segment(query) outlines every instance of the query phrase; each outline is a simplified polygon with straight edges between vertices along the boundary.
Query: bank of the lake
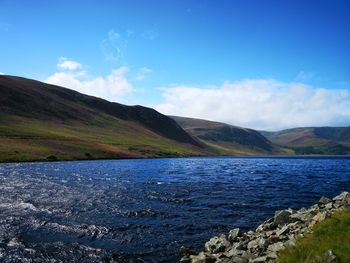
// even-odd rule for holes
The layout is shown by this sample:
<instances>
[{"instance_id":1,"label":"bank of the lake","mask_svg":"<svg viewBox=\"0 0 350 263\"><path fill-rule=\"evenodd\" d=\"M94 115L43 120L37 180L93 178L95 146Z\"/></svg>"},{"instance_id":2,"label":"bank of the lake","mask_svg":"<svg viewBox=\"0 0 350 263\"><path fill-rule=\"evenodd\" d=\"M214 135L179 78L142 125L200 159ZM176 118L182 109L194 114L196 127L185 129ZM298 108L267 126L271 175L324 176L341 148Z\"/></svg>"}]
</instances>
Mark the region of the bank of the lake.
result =
<instances>
[{"instance_id":1,"label":"bank of the lake","mask_svg":"<svg viewBox=\"0 0 350 263\"><path fill-rule=\"evenodd\" d=\"M180 259L180 263L259 263L267 262L292 263L304 262L308 263L329 262L349 262L350 258L350 192L343 192L332 199L323 196L317 203L308 208L302 208L296 211L290 208L286 210L276 211L274 217L269 219L257 227L256 231L250 231L243 233L238 227L229 231L228 235L223 234L212 238L204 244L204 251L196 255L192 255L191 251L183 247L181 249L182 258Z\"/></svg>"}]
</instances>

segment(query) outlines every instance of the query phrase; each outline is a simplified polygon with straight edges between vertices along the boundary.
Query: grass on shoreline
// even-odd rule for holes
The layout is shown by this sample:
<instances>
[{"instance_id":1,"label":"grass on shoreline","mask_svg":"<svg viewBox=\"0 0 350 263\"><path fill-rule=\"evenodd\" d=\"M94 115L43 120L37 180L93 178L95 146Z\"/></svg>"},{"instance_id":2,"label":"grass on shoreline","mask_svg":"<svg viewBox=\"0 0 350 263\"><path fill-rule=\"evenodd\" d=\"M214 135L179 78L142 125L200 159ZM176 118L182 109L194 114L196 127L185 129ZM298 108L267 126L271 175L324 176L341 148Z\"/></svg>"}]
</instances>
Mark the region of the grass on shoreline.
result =
<instances>
[{"instance_id":1,"label":"grass on shoreline","mask_svg":"<svg viewBox=\"0 0 350 263\"><path fill-rule=\"evenodd\" d=\"M335 214L330 218L314 226L312 233L303 238L298 240L296 247L290 247L280 252L277 262L280 263L294 263L303 262L307 263L320 262L328 262L324 252L331 249L337 258L333 262L341 262L343 263L350 262L350 209L346 210L342 211ZM321 257L322 261L319 261Z\"/></svg>"}]
</instances>

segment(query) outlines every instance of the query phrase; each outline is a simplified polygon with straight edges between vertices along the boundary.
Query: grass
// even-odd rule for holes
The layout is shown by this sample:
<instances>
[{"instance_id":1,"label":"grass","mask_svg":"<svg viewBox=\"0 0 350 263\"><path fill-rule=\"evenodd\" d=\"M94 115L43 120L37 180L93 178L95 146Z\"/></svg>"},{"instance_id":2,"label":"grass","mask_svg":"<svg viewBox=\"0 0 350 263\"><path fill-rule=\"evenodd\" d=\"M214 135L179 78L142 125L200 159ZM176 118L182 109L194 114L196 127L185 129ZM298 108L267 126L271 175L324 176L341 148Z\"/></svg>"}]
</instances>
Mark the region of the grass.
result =
<instances>
[{"instance_id":1,"label":"grass","mask_svg":"<svg viewBox=\"0 0 350 263\"><path fill-rule=\"evenodd\" d=\"M89 123L79 122L54 122L29 119L21 117L12 117L4 121L0 122L0 162L47 160L45 161L64 160L101 159L163 157L175 157L195 155L204 155L204 150L163 137L145 128L141 125L135 122L125 121L108 116L100 117L98 119Z\"/></svg>"},{"instance_id":2,"label":"grass","mask_svg":"<svg viewBox=\"0 0 350 263\"><path fill-rule=\"evenodd\" d=\"M314 226L311 233L305 237L298 240L295 247L290 247L280 252L277 262L280 263L299 263L303 262L308 263L317 262L316 257L318 256L322 258L322 262L327 262L326 256L324 255L327 250L332 250L336 257L335 261L331 262L339 262L346 263L350 262L350 209L345 210L335 214L330 218Z\"/></svg>"}]
</instances>

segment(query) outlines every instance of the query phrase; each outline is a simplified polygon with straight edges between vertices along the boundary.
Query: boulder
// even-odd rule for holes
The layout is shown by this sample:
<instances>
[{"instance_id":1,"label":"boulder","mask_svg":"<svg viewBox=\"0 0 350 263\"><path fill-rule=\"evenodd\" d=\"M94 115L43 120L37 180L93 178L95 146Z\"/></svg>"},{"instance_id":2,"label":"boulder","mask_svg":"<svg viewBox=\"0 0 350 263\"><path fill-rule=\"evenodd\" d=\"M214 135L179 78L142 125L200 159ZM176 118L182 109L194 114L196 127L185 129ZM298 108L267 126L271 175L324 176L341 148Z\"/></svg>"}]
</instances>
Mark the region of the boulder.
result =
<instances>
[{"instance_id":1,"label":"boulder","mask_svg":"<svg viewBox=\"0 0 350 263\"><path fill-rule=\"evenodd\" d=\"M333 252L332 250L327 250L324 255L325 255L325 256L327 260L327 262L331 262L335 261L336 257Z\"/></svg>"},{"instance_id":2,"label":"boulder","mask_svg":"<svg viewBox=\"0 0 350 263\"><path fill-rule=\"evenodd\" d=\"M238 237L242 236L242 230L241 232L240 228L237 228L230 230L228 236L228 240L233 243L233 242L238 241Z\"/></svg>"},{"instance_id":3,"label":"boulder","mask_svg":"<svg viewBox=\"0 0 350 263\"><path fill-rule=\"evenodd\" d=\"M271 252L278 252L280 250L285 248L283 242L276 242L278 243L274 243L268 246L267 250Z\"/></svg>"},{"instance_id":4,"label":"boulder","mask_svg":"<svg viewBox=\"0 0 350 263\"><path fill-rule=\"evenodd\" d=\"M339 195L333 198L334 201L339 201L350 204L350 193L345 191L343 192Z\"/></svg>"},{"instance_id":5,"label":"boulder","mask_svg":"<svg viewBox=\"0 0 350 263\"><path fill-rule=\"evenodd\" d=\"M181 246L179 250L181 258L182 257L186 257L187 255L187 257L193 254L193 251L186 247L182 246Z\"/></svg>"},{"instance_id":6,"label":"boulder","mask_svg":"<svg viewBox=\"0 0 350 263\"><path fill-rule=\"evenodd\" d=\"M264 248L267 244L266 240L262 237L260 237L256 239L251 241L248 243L247 248L251 250L253 249L260 248L260 249Z\"/></svg>"},{"instance_id":7,"label":"boulder","mask_svg":"<svg viewBox=\"0 0 350 263\"><path fill-rule=\"evenodd\" d=\"M215 263L216 261L216 257L212 255L201 252L196 256L192 256L190 257L191 259L191 263Z\"/></svg>"},{"instance_id":8,"label":"boulder","mask_svg":"<svg viewBox=\"0 0 350 263\"><path fill-rule=\"evenodd\" d=\"M274 218L274 224L277 225L284 225L291 222L291 212L287 210L283 210L281 211L276 211Z\"/></svg>"},{"instance_id":9,"label":"boulder","mask_svg":"<svg viewBox=\"0 0 350 263\"><path fill-rule=\"evenodd\" d=\"M204 246L204 250L205 252L216 253L223 252L231 245L229 241L226 239L225 235L221 235L220 237L216 236L212 238L207 242L206 242Z\"/></svg>"},{"instance_id":10,"label":"boulder","mask_svg":"<svg viewBox=\"0 0 350 263\"><path fill-rule=\"evenodd\" d=\"M267 258L267 256L263 256L256 258L250 261L252 263L262 263L266 262Z\"/></svg>"},{"instance_id":11,"label":"boulder","mask_svg":"<svg viewBox=\"0 0 350 263\"><path fill-rule=\"evenodd\" d=\"M289 232L290 228L289 230L289 225L286 225L284 226L280 229L277 231L276 232L276 236L279 237L282 235L283 235Z\"/></svg>"},{"instance_id":12,"label":"boulder","mask_svg":"<svg viewBox=\"0 0 350 263\"><path fill-rule=\"evenodd\" d=\"M318 202L320 204L326 204L332 201L332 200L326 197L322 196Z\"/></svg>"}]
</instances>

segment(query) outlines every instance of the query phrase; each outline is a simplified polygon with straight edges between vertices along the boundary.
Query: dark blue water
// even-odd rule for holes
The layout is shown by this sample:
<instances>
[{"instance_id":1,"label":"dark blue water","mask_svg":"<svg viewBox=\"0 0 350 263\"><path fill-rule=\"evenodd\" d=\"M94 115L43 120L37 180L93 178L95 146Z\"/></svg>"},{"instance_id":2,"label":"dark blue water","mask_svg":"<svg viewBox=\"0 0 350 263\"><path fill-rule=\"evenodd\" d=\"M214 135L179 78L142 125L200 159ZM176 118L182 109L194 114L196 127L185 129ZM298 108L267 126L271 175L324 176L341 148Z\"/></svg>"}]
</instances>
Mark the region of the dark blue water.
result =
<instances>
[{"instance_id":1,"label":"dark blue water","mask_svg":"<svg viewBox=\"0 0 350 263\"><path fill-rule=\"evenodd\" d=\"M298 208L309 205L316 201L323 195L331 197L345 190L350 191L350 159L304 158L186 158L178 159L120 160L72 162L0 164L0 261L9 262L46 262L52 259L72 262L175 262L178 258L178 249L183 245L198 251L211 236L226 232L235 227L252 230L263 221L273 215L275 210L291 207Z\"/></svg>"}]
</instances>

